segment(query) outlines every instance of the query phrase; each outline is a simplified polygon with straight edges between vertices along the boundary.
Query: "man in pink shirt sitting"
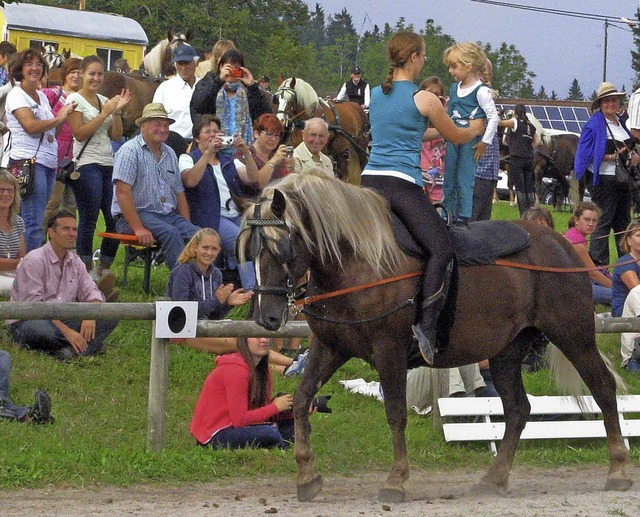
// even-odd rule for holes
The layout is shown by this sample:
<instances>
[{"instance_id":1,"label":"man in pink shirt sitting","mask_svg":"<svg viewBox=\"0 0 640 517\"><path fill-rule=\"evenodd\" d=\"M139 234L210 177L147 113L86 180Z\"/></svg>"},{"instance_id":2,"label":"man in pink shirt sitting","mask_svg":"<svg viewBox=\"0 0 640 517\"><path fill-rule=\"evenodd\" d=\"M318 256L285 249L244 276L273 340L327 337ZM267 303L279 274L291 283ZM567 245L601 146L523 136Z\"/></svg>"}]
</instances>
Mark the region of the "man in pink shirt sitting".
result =
<instances>
[{"instance_id":1,"label":"man in pink shirt sitting","mask_svg":"<svg viewBox=\"0 0 640 517\"><path fill-rule=\"evenodd\" d=\"M75 247L77 228L76 218L73 212L62 209L53 214L46 222L47 234L49 242L27 254L18 265L11 293L11 302L38 302L49 303L86 302L101 303L105 301L102 293L98 288L80 258L72 251ZM62 361L67 361L78 355L92 355L103 352L105 347L104 340L117 324L117 321L73 320L68 321L54 320L8 320L8 325L14 340L22 347L46 351Z\"/></svg>"}]
</instances>

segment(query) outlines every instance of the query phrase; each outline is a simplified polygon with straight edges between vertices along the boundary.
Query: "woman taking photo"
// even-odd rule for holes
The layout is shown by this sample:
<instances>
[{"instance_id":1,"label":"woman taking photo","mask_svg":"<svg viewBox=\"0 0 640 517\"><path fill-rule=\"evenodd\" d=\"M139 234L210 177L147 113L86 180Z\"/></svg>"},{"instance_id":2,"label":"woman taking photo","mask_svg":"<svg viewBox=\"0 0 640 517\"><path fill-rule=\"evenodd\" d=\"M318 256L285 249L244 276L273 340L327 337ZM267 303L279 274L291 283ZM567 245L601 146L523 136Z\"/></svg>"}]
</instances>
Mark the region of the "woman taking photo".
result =
<instances>
[{"instance_id":1,"label":"woman taking photo","mask_svg":"<svg viewBox=\"0 0 640 517\"><path fill-rule=\"evenodd\" d=\"M200 445L216 449L225 447L234 449L248 447L273 448L287 448L293 440L293 415L289 414L276 423L279 414L292 409L293 397L289 393L272 399L272 383L268 362L270 351L270 343L268 338L238 338L238 352L216 357L216 366L206 379L195 407L189 430Z\"/></svg>"},{"instance_id":2,"label":"woman taking photo","mask_svg":"<svg viewBox=\"0 0 640 517\"><path fill-rule=\"evenodd\" d=\"M126 90L110 99L96 93L102 85L104 76L104 65L100 57L94 55L86 57L81 61L82 77L82 85L79 91L68 96L67 102L73 103L75 109L69 117L69 122L74 138L74 155L76 159L76 169L81 174L79 178L71 182L78 208L79 220L76 246L78 254L85 264L88 271L92 271L93 238L99 214L102 210L106 232L116 233L115 222L111 213L111 206L113 194L112 174L113 170L113 153L110 141L118 141L123 135L122 118L122 110L130 101L130 92ZM109 269L114 260L118 246L118 241L104 238L100 246L100 263L93 279L100 283L103 274L113 277Z\"/></svg>"},{"instance_id":3,"label":"woman taking photo","mask_svg":"<svg viewBox=\"0 0 640 517\"><path fill-rule=\"evenodd\" d=\"M221 121L221 129L224 135L230 136L238 133L247 143L251 144L253 140L253 129L252 122L264 113L270 113L272 108L269 102L262 93L259 86L248 69L244 67L244 54L234 49L225 52L221 57L216 70L206 74L204 78L195 85L190 105L192 122L196 122L198 116L205 114L216 114Z\"/></svg>"},{"instance_id":4,"label":"woman taking photo","mask_svg":"<svg viewBox=\"0 0 640 517\"><path fill-rule=\"evenodd\" d=\"M446 226L423 191L423 183L420 165L422 142L429 124L447 140L460 145L484 133L484 121L472 120L467 128L458 128L445 111L439 98L431 92L419 89L415 82L425 63L426 50L423 38L412 32L399 32L387 44L387 55L390 65L390 71L384 83L371 91L370 116L373 144L369 160L362 174L362 186L377 190L388 200L392 210L402 221L429 258L424 272L422 290L422 306L418 324L412 327L424 359L432 365L436 346L437 319L446 301L450 282L454 269L454 252Z\"/></svg>"},{"instance_id":5,"label":"woman taking photo","mask_svg":"<svg viewBox=\"0 0 640 517\"><path fill-rule=\"evenodd\" d=\"M82 83L81 68L81 59L75 58L69 58L60 66L62 86L42 89L48 99L53 113L56 116L65 104L68 95L79 90ZM44 220L63 207L75 213L76 205L71 185L57 180L46 208ZM73 136L67 119L57 133L56 139L58 144L58 164L65 158L73 159Z\"/></svg>"},{"instance_id":6,"label":"woman taking photo","mask_svg":"<svg viewBox=\"0 0 640 517\"><path fill-rule=\"evenodd\" d=\"M6 169L0 168L0 295L9 297L16 269L21 259L26 255L25 228L23 219L18 215L20 210L20 199L18 182Z\"/></svg>"},{"instance_id":7,"label":"woman taking photo","mask_svg":"<svg viewBox=\"0 0 640 517\"><path fill-rule=\"evenodd\" d=\"M228 269L238 269L242 287L246 290L252 289L255 284L255 274L252 263L238 264L235 254L236 242L240 231L241 213L236 200L244 196L244 185L258 183L259 179L257 166L246 142L241 136L235 136L231 145L224 144L222 139L221 122L216 115L202 115L193 126L194 141L198 145L191 153L180 155L179 164L192 223L203 228L213 228L219 233ZM223 151L236 149L238 158L233 160L230 153Z\"/></svg>"},{"instance_id":8,"label":"woman taking photo","mask_svg":"<svg viewBox=\"0 0 640 517\"><path fill-rule=\"evenodd\" d=\"M22 199L21 215L24 220L27 252L40 247L44 242L43 220L46 206L53 189L57 164L57 153L56 128L60 127L75 108L73 103L64 105L55 116L52 112L49 102L45 94L38 90L40 82L49 69L40 52L32 49L28 49L17 54L12 61L9 72L11 79L18 83L7 95L6 104L7 126L11 133L11 143L10 160L26 160L35 158L35 174L33 190Z\"/></svg>"},{"instance_id":9,"label":"woman taking photo","mask_svg":"<svg viewBox=\"0 0 640 517\"><path fill-rule=\"evenodd\" d=\"M569 240L587 268L592 269L588 272L592 282L594 303L610 305L612 300L612 284L611 277L605 274L606 270L593 270L596 267L587 247L587 237L591 236L592 242L599 223L600 213L599 207L594 202L581 202L577 206L570 222L573 226L570 227L565 234L565 238Z\"/></svg>"},{"instance_id":10,"label":"woman taking photo","mask_svg":"<svg viewBox=\"0 0 640 517\"><path fill-rule=\"evenodd\" d=\"M275 114L269 113L260 116L254 125L254 141L250 151L257 165L259 176L258 182L243 186L246 197L257 197L265 185L272 181L283 177L293 170L293 163L292 154L287 151L287 145L279 145L285 128Z\"/></svg>"},{"instance_id":11,"label":"woman taking photo","mask_svg":"<svg viewBox=\"0 0 640 517\"><path fill-rule=\"evenodd\" d=\"M631 194L628 182L619 182L616 178L615 170L618 159L623 164L630 160L631 165L637 165L640 160L635 152L630 155L627 146L632 136L617 114L620 106L620 100L627 94L616 90L613 84L604 81L597 89L597 96L592 105L593 114L583 129L577 147L574 163L574 168L577 179L586 178L592 201L600 208L602 214L598 226L591 239L590 250L594 260L603 264L610 264L608 236L613 229L614 235L623 233L630 221ZM625 252L618 248L618 258Z\"/></svg>"}]
</instances>

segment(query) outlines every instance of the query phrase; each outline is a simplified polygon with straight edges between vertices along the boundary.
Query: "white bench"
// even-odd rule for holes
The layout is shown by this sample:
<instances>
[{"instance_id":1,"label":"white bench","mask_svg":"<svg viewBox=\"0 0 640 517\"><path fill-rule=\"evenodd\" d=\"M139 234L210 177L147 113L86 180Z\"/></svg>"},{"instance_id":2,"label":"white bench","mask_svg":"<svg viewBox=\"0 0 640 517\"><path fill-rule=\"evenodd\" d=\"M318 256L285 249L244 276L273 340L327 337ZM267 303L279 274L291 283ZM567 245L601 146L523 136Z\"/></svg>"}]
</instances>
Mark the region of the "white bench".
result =
<instances>
[{"instance_id":1,"label":"white bench","mask_svg":"<svg viewBox=\"0 0 640 517\"><path fill-rule=\"evenodd\" d=\"M584 414L599 415L596 420L561 420L562 416L582 414L583 410L573 397L565 396L528 396L531 407L531 415L558 415L559 420L535 421L528 421L520 439L581 438L605 438L606 434L600 409L591 396L578 397L585 408ZM492 421L492 417L504 416L502 401L499 397L483 398L472 398L442 398L438 399L440 413L444 421L443 428L445 441L490 441L491 452L495 455L497 451L495 441L503 439L506 423ZM640 436L640 419L625 419L625 413L640 413L640 395L624 395L616 397L622 433L627 448L629 448L628 437ZM454 417L478 417L475 422L463 423L445 421Z\"/></svg>"}]
</instances>

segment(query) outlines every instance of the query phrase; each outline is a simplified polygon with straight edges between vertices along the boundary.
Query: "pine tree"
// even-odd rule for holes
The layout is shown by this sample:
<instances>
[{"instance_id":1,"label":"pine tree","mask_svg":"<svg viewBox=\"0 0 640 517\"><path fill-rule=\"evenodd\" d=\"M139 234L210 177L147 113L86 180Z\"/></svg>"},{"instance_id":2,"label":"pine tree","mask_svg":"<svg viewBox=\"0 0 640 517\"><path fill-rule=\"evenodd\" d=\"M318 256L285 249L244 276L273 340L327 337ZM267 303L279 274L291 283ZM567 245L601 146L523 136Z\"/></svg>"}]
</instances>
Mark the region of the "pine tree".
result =
<instances>
[{"instance_id":1,"label":"pine tree","mask_svg":"<svg viewBox=\"0 0 640 517\"><path fill-rule=\"evenodd\" d=\"M584 96L581 90L577 79L574 78L571 85L568 96L566 100L580 101L584 101Z\"/></svg>"}]
</instances>

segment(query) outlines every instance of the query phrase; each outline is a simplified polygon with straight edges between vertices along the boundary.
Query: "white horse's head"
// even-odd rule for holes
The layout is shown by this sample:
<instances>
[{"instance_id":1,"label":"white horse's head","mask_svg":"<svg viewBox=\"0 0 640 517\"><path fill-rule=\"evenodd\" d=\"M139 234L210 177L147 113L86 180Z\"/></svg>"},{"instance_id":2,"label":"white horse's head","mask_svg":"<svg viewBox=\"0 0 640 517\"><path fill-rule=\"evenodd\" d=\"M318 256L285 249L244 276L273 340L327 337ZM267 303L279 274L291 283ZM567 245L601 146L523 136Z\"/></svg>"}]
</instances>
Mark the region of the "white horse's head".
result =
<instances>
[{"instance_id":1,"label":"white horse's head","mask_svg":"<svg viewBox=\"0 0 640 517\"><path fill-rule=\"evenodd\" d=\"M190 37L190 31L185 34L179 33L175 34L171 31L168 31L167 38L160 41L150 50L146 54L143 59L144 68L147 74L154 78L169 75L171 75L170 71L173 66L172 61L173 53L178 46L187 43Z\"/></svg>"},{"instance_id":2,"label":"white horse's head","mask_svg":"<svg viewBox=\"0 0 640 517\"><path fill-rule=\"evenodd\" d=\"M292 118L296 118L304 114L308 117L312 116L318 106L320 101L317 94L311 85L299 78L294 77L284 80L276 92L275 96L278 102L278 107L277 116L286 126Z\"/></svg>"},{"instance_id":3,"label":"white horse's head","mask_svg":"<svg viewBox=\"0 0 640 517\"><path fill-rule=\"evenodd\" d=\"M42 47L41 52L44 59L47 62L49 69L59 68L64 63L68 56L63 53L62 54L58 53L58 43L54 44L47 44Z\"/></svg>"}]
</instances>

